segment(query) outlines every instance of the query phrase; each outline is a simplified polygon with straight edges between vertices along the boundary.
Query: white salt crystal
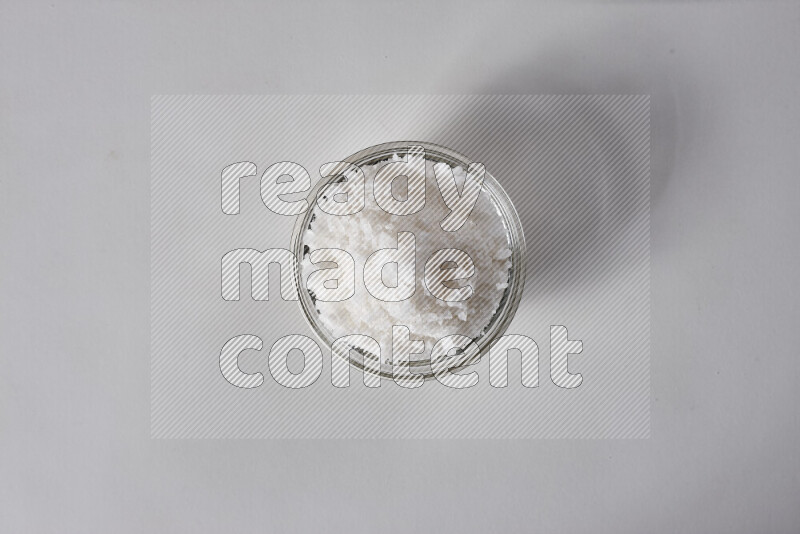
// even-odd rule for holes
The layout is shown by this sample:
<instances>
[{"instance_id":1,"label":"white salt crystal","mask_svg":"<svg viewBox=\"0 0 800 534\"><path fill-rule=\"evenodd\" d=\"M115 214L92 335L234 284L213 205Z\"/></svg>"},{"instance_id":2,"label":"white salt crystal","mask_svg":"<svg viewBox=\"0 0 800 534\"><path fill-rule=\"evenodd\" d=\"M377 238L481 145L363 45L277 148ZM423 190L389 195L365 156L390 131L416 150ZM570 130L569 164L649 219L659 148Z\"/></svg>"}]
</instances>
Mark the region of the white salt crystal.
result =
<instances>
[{"instance_id":1,"label":"white salt crystal","mask_svg":"<svg viewBox=\"0 0 800 534\"><path fill-rule=\"evenodd\" d=\"M373 193L374 174L384 163L362 167L366 180L364 209L357 214L346 216L331 215L315 207L312 231L305 231L302 242L311 249L337 248L347 251L355 260L356 289L354 297L342 302L315 302L321 323L336 337L352 334L365 334L377 340L381 346L383 361L391 359L392 325L404 325L410 328L412 339L424 340L426 355L416 355L415 359L426 359L436 341L447 335L456 334L477 338L492 319L508 285L511 252L500 212L483 189L467 221L457 232L445 232L439 224L450 212L439 192L433 169L434 162L426 161L427 181L425 207L417 213L401 217L390 215L377 206ZM397 247L397 234L402 231L415 233L417 287L411 298L400 302L383 302L370 295L363 283L363 267L367 259L376 249ZM473 293L468 300L460 302L444 302L434 297L427 289L423 280L425 263L434 252L444 248L461 249L470 256L475 266L474 276L460 283L472 285ZM453 171L459 191L463 191L466 170L457 166ZM303 280L316 268L306 258L299 264ZM401 157L395 154L390 161L401 161Z\"/></svg>"}]
</instances>

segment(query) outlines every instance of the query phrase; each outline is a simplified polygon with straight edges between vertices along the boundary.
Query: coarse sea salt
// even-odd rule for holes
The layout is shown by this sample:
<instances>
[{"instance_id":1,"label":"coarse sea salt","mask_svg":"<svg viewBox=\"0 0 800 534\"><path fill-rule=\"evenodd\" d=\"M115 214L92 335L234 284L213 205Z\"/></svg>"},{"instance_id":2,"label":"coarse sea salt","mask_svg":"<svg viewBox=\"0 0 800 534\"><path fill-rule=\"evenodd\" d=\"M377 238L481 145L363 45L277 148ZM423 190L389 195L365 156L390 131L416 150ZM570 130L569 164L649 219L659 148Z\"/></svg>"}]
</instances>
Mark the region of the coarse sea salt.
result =
<instances>
[{"instance_id":1,"label":"coarse sea salt","mask_svg":"<svg viewBox=\"0 0 800 534\"><path fill-rule=\"evenodd\" d=\"M427 359L435 343L443 337L456 333L476 340L491 322L508 287L512 253L502 215L485 189L481 192L469 217L460 229L452 232L443 230L439 223L451 212L438 189L433 166L449 167L445 163L426 160L425 207L416 213L402 216L390 214L379 207L374 198L373 184L376 173L383 165L403 159L395 154L391 159L361 168L365 178L365 208L358 213L350 215L335 215L324 212L315 205L311 223L302 238L306 251L320 249L335 248L347 251L355 261L355 294L347 300L336 302L314 301L320 323L336 338L354 334L366 335L379 342L382 361L391 362L392 326L407 325L412 339L425 341L425 353L412 355L411 360ZM416 290L409 299L397 302L386 302L373 297L363 284L363 269L368 257L377 250L398 247L398 232L412 232L416 239ZM448 283L449 287L472 286L472 295L465 301L448 302L435 298L423 281L425 261L439 249L458 249L466 252L474 263L475 273L467 279ZM307 252L300 263L301 277L305 279L319 267L312 263ZM389 263L383 271L383 281L388 287L396 283L396 264ZM462 192L467 173L463 167L457 166L451 168L457 185ZM403 196L405 192L392 189L395 196Z\"/></svg>"}]
</instances>

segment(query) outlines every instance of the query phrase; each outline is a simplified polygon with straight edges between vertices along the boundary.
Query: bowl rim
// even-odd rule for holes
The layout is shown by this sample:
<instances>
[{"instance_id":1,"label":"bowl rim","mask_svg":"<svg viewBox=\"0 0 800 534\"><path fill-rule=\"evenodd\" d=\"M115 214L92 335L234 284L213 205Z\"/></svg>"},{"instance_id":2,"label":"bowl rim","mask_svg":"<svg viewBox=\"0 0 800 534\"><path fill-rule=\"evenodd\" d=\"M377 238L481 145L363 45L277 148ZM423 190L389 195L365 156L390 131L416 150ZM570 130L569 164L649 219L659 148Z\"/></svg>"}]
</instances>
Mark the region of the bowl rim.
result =
<instances>
[{"instance_id":1,"label":"bowl rim","mask_svg":"<svg viewBox=\"0 0 800 534\"><path fill-rule=\"evenodd\" d=\"M464 358L448 368L450 372L458 371L479 362L484 351L505 333L517 311L524 290L526 275L526 246L521 220L509 196L490 172L486 171L481 192L488 192L491 200L502 217L512 253L508 287L501 298L497 311L479 337L473 339L479 350L472 354L464 351ZM406 376L402 374L395 375L393 367L372 354L367 355L356 349L348 351L346 358L332 351L332 344L336 339L314 318L316 309L303 280L300 266L304 255L302 238L311 221L320 191L339 177L341 173L322 178L312 187L306 198L309 208L297 217L293 228L290 251L296 259L294 280L302 315L317 337L331 352L332 357L342 357L351 365L365 373L376 374L382 378L401 380ZM444 162L452 166L456 164L467 168L473 161L462 154L445 146L423 141L393 141L370 146L339 161L359 166L375 164L390 158L395 154L402 156L413 146L423 146L426 160ZM436 376L430 368L430 359L411 361L411 368L417 368L413 374L422 376L426 381ZM379 359L379 371L376 373L362 361L352 356L354 352L361 353L362 357L373 357Z\"/></svg>"}]
</instances>

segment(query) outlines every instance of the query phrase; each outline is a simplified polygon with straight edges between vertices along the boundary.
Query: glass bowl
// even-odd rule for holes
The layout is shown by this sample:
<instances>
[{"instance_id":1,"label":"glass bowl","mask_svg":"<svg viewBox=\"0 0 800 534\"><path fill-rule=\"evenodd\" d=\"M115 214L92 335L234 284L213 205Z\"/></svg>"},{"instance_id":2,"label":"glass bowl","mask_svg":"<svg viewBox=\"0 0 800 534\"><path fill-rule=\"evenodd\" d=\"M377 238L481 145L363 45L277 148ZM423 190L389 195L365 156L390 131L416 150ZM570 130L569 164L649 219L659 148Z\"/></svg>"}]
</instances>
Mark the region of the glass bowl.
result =
<instances>
[{"instance_id":1,"label":"glass bowl","mask_svg":"<svg viewBox=\"0 0 800 534\"><path fill-rule=\"evenodd\" d=\"M473 339L480 351L475 354L464 353L463 359L455 360L451 370L455 371L476 363L491 343L504 334L516 313L524 288L526 272L526 248L521 221L510 199L497 181L487 170L480 194L487 194L500 215L506 232L507 242L511 251L508 282L495 313L479 335ZM422 146L425 151L425 159L435 162L444 162L452 167L461 166L466 169L472 161L458 152L433 143L414 141L384 143L363 150L341 160L358 166L373 165L390 159L394 154L404 158L410 146ZM311 225L318 195L328 185L339 179L339 174L320 179L307 196L310 208L297 217L292 236L291 249L299 264L304 258L304 234ZM299 296L299 303L304 317L314 332L330 351L335 338L321 322L313 298L307 288L302 275L302 269L298 267L294 277ZM365 373L378 366L365 366L365 359L380 360L379 356L359 348L349 351L348 362ZM412 373L422 375L426 380L433 377L429 359L411 360L409 365ZM384 378L394 379L393 366L381 360L379 375Z\"/></svg>"}]
</instances>

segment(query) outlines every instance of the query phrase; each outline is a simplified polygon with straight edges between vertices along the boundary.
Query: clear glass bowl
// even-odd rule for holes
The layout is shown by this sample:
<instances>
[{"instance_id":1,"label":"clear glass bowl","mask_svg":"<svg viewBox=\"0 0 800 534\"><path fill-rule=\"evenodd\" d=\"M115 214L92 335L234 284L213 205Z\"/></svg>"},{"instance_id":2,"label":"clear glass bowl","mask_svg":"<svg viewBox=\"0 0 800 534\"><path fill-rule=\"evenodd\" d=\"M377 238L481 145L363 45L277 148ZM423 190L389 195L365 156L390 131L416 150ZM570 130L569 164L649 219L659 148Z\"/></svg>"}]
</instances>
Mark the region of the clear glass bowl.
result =
<instances>
[{"instance_id":1,"label":"clear glass bowl","mask_svg":"<svg viewBox=\"0 0 800 534\"><path fill-rule=\"evenodd\" d=\"M487 194L501 215L509 247L511 251L508 285L502 296L495 314L479 336L473 339L481 351L476 355L464 354L463 360L457 360L452 370L462 369L476 362L492 342L504 334L516 313L524 288L526 272L526 249L521 221L510 199L497 181L487 170L483 184L481 194ZM472 161L459 153L445 147L427 142L405 141L385 143L368 148L341 160L359 166L373 165L389 159L396 154L402 157L406 155L410 146L422 146L425 150L425 159L437 162L444 162L452 167L461 166L466 169ZM314 332L329 350L336 339L321 323L314 301L307 288L300 269L295 274L295 283L299 293L299 303L304 317ZM317 197L322 189L337 180L339 176L331 176L320 180L312 189L307 197L310 207L304 214L298 216L293 230L291 250L299 262L304 258L304 234L311 224ZM349 352L348 363L365 371L365 358L380 359L378 355L356 348ZM410 361L411 371L428 379L434 377L428 359ZM394 375L392 366L386 362L380 361L380 377L392 379ZM368 373L371 366L366 368Z\"/></svg>"}]
</instances>

